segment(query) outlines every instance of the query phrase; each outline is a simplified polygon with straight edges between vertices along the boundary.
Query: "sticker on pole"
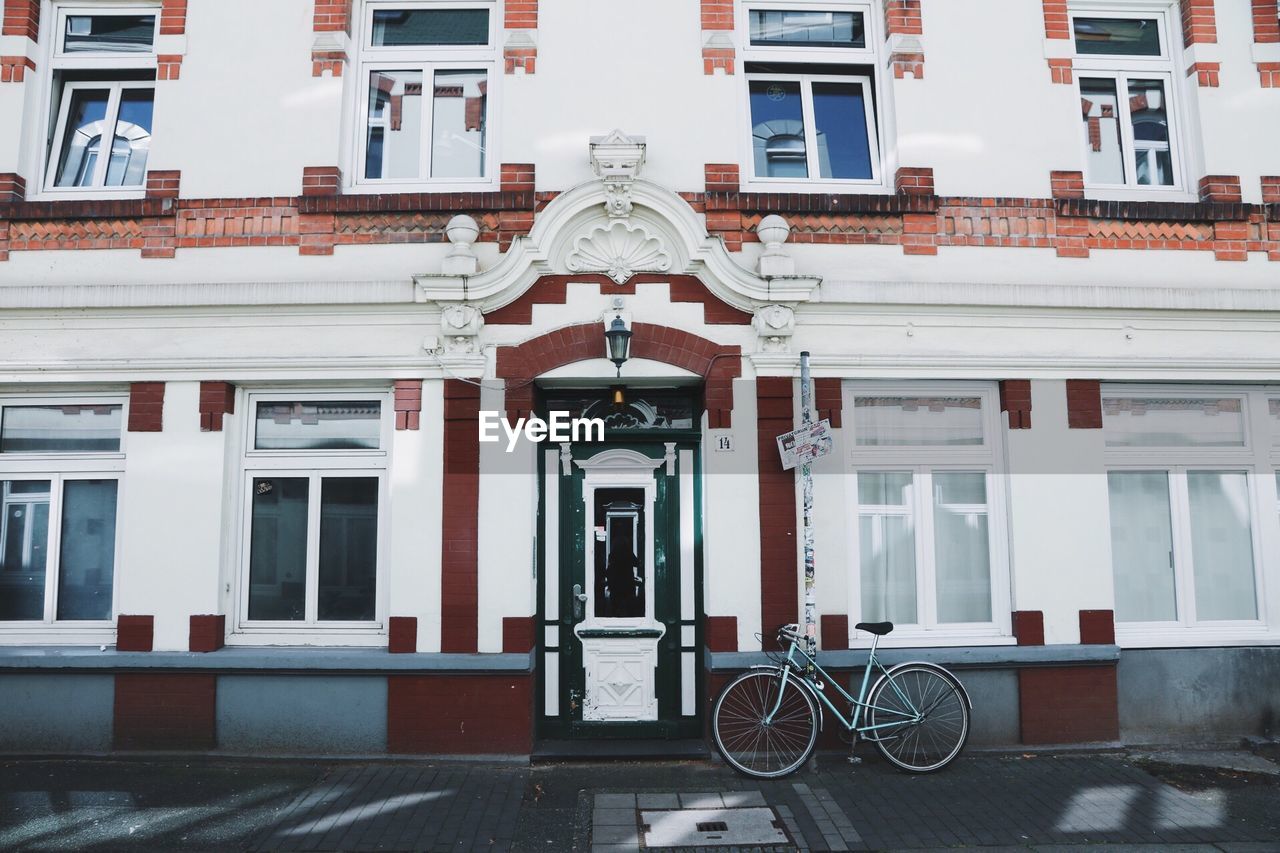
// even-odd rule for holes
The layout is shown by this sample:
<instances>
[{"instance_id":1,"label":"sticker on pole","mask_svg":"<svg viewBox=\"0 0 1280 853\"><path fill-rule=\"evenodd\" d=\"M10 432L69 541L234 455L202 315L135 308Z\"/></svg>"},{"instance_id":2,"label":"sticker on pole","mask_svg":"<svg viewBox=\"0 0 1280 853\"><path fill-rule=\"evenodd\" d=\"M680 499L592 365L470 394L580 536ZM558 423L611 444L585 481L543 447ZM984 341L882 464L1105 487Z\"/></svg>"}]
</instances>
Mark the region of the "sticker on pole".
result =
<instances>
[{"instance_id":1,"label":"sticker on pole","mask_svg":"<svg viewBox=\"0 0 1280 853\"><path fill-rule=\"evenodd\" d=\"M801 465L808 464L832 451L833 442L829 420L824 419L776 437L783 469L789 470Z\"/></svg>"}]
</instances>

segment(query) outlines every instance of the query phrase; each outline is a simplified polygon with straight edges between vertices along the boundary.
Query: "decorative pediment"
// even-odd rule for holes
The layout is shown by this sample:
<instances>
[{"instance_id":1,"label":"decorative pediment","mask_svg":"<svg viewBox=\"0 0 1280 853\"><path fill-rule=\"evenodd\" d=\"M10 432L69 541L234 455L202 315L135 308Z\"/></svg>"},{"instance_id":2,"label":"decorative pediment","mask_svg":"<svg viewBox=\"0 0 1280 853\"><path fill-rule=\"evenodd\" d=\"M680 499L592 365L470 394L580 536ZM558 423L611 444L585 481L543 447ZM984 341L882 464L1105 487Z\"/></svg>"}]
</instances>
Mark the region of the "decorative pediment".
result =
<instances>
[{"instance_id":1,"label":"decorative pediment","mask_svg":"<svg viewBox=\"0 0 1280 853\"><path fill-rule=\"evenodd\" d=\"M665 272L671 269L672 257L659 237L653 236L643 225L614 220L604 224L597 224L587 234L577 238L565 264L571 272L602 272L619 284L625 283L636 272Z\"/></svg>"}]
</instances>

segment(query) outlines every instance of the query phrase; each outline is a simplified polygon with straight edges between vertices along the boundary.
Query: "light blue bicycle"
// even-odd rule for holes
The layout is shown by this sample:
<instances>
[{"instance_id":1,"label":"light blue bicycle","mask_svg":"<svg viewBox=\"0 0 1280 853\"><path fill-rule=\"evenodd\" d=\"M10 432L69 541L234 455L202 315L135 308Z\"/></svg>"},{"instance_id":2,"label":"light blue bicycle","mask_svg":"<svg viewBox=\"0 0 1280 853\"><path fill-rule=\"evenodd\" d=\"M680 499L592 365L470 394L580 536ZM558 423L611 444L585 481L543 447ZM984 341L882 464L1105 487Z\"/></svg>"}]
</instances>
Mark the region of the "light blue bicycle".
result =
<instances>
[{"instance_id":1,"label":"light blue bicycle","mask_svg":"<svg viewBox=\"0 0 1280 853\"><path fill-rule=\"evenodd\" d=\"M778 665L754 666L724 687L714 705L712 727L716 745L726 761L741 773L758 778L778 778L797 770L813 752L822 723L822 705L856 738L870 740L891 763L906 771L921 773L936 771L953 761L964 747L969 733L971 702L959 680L943 667L925 662L903 663L886 669L875 657L878 638L892 631L893 623L859 623L856 628L874 635L858 696L854 697L818 665L797 625L789 623L778 630L779 644L789 646L786 658ZM832 699L832 692L851 709L847 719ZM867 692L873 668L881 674Z\"/></svg>"}]
</instances>

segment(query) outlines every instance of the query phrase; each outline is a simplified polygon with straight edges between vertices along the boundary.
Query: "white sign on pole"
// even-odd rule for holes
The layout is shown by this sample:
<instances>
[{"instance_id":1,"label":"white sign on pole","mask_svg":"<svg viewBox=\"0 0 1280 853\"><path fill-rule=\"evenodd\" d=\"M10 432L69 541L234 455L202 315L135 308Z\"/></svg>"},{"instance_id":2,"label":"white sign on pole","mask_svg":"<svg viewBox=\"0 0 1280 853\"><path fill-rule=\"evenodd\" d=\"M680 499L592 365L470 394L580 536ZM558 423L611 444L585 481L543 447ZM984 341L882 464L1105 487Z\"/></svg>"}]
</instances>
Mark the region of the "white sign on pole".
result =
<instances>
[{"instance_id":1,"label":"white sign on pole","mask_svg":"<svg viewBox=\"0 0 1280 853\"><path fill-rule=\"evenodd\" d=\"M817 422L808 424L777 437L777 441L783 469L789 470L801 465L807 464L830 453L834 447L829 420L824 419Z\"/></svg>"}]
</instances>

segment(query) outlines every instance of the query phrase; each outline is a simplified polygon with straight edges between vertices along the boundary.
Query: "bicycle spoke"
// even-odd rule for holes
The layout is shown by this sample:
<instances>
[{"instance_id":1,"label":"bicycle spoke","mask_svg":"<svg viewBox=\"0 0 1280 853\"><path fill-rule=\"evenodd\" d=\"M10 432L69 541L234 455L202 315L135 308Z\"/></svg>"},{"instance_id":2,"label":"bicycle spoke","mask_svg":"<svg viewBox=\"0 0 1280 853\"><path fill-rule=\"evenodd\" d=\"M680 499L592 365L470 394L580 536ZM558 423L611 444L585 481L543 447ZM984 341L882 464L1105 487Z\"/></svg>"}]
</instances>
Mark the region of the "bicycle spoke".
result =
<instances>
[{"instance_id":1,"label":"bicycle spoke","mask_svg":"<svg viewBox=\"0 0 1280 853\"><path fill-rule=\"evenodd\" d=\"M714 715L714 736L721 753L730 764L744 773L759 777L775 777L790 772L803 763L816 741L817 713L812 701L799 684L789 680L785 685L776 671L748 673L726 687L716 704Z\"/></svg>"},{"instance_id":2,"label":"bicycle spoke","mask_svg":"<svg viewBox=\"0 0 1280 853\"><path fill-rule=\"evenodd\" d=\"M963 745L968 731L968 709L960 692L948 678L932 669L921 666L898 671L885 679L870 698L869 718L872 724L886 725L869 734L886 757L905 769L920 771L937 769L952 760Z\"/></svg>"}]
</instances>

